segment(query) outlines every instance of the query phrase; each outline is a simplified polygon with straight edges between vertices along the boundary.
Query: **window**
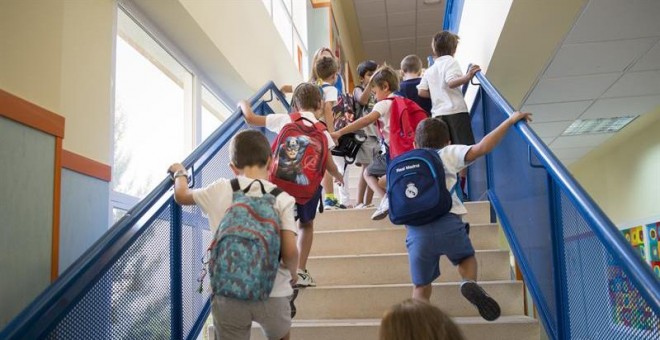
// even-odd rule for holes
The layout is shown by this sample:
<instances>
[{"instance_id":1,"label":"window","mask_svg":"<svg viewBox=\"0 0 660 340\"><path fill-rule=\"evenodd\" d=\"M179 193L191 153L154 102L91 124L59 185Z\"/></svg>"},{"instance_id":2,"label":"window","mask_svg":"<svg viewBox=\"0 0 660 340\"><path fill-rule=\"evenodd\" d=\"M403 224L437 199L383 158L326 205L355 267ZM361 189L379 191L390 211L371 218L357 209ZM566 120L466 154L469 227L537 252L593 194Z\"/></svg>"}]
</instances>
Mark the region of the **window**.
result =
<instances>
[{"instance_id":1,"label":"window","mask_svg":"<svg viewBox=\"0 0 660 340\"><path fill-rule=\"evenodd\" d=\"M275 26L289 52L303 74L308 74L309 70L308 61L309 55L307 45L308 45L307 24L307 11L308 1L292 0L262 0L263 3L272 19ZM299 51L301 55L299 58Z\"/></svg>"},{"instance_id":2,"label":"window","mask_svg":"<svg viewBox=\"0 0 660 340\"><path fill-rule=\"evenodd\" d=\"M112 190L142 199L163 179L165 168L175 160L181 160L191 150L186 141L186 118L192 111L192 105L186 94L192 87L192 75L173 58L124 13L120 11L118 17L118 32L116 50L115 101L114 158Z\"/></svg>"},{"instance_id":3,"label":"window","mask_svg":"<svg viewBox=\"0 0 660 340\"><path fill-rule=\"evenodd\" d=\"M165 177L166 168L174 162L183 160L201 140L205 139L227 119L231 112L228 107L201 82L200 77L185 67L140 26L125 11L119 10L117 20L115 82L114 142L110 207L111 225L157 186ZM199 93L193 93L194 89L199 89ZM196 98L201 98L198 104Z\"/></svg>"},{"instance_id":4,"label":"window","mask_svg":"<svg viewBox=\"0 0 660 340\"><path fill-rule=\"evenodd\" d=\"M222 102L204 86L202 89L201 126L201 141L209 137L232 113L227 105Z\"/></svg>"}]
</instances>

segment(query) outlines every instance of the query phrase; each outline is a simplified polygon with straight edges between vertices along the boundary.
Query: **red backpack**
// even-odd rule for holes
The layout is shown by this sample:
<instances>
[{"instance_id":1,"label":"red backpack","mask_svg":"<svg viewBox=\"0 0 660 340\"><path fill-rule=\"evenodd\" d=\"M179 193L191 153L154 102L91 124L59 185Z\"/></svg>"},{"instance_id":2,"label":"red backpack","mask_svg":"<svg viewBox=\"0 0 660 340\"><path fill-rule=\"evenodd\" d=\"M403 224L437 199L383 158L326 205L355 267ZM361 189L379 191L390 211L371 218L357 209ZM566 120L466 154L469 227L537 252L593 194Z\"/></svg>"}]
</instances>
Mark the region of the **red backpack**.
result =
<instances>
[{"instance_id":1,"label":"red backpack","mask_svg":"<svg viewBox=\"0 0 660 340\"><path fill-rule=\"evenodd\" d=\"M417 126L420 122L428 117L428 113L415 102L407 98L396 96L386 99L392 101L390 112L390 121L389 146L390 160L401 154L414 149L413 143L415 138L415 131Z\"/></svg>"},{"instance_id":2,"label":"red backpack","mask_svg":"<svg viewBox=\"0 0 660 340\"><path fill-rule=\"evenodd\" d=\"M296 199L296 203L305 204L314 196L319 187L325 172L328 153L328 143L324 132L327 128L323 123L319 122L314 123L297 113L290 114L292 122L283 126L272 145L273 160L269 172L269 180ZM306 125L304 121L311 122L313 126Z\"/></svg>"}]
</instances>

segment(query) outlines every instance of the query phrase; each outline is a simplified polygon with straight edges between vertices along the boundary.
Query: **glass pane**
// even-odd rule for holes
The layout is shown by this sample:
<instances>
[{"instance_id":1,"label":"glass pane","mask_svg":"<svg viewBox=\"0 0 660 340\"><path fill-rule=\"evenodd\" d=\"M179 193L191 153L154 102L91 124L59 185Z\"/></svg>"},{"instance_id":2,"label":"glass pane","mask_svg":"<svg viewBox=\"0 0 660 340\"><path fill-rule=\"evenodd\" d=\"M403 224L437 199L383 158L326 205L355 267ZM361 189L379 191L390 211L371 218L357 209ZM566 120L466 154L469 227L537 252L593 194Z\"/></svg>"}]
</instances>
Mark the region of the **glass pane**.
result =
<instances>
[{"instance_id":1,"label":"glass pane","mask_svg":"<svg viewBox=\"0 0 660 340\"><path fill-rule=\"evenodd\" d=\"M294 25L300 37L301 43L302 41L303 50L307 49L308 42L307 21L307 9L308 1L293 1L293 8L292 17Z\"/></svg>"},{"instance_id":2,"label":"glass pane","mask_svg":"<svg viewBox=\"0 0 660 340\"><path fill-rule=\"evenodd\" d=\"M125 210L117 208L113 208L112 210L113 216L112 221L112 225L113 225L119 221L127 212L127 210Z\"/></svg>"},{"instance_id":3,"label":"glass pane","mask_svg":"<svg viewBox=\"0 0 660 340\"><path fill-rule=\"evenodd\" d=\"M201 140L204 140L224 122L232 113L227 105L226 105L221 101L211 92L206 87L202 87L202 103Z\"/></svg>"},{"instance_id":4,"label":"glass pane","mask_svg":"<svg viewBox=\"0 0 660 340\"><path fill-rule=\"evenodd\" d=\"M185 95L186 90L191 91L192 75L185 69L121 10L118 15L118 31L116 51L115 99L114 158L112 189L135 197L142 198L164 179L166 169L172 162L182 160L190 150L186 146L186 114L191 112L190 102Z\"/></svg>"},{"instance_id":5,"label":"glass pane","mask_svg":"<svg viewBox=\"0 0 660 340\"><path fill-rule=\"evenodd\" d=\"M282 2L278 0L274 0L273 3L273 19L275 26L283 40L287 49L291 54L293 56L295 56L293 49L293 40L292 42L293 35L292 26L288 11L284 6Z\"/></svg>"}]
</instances>

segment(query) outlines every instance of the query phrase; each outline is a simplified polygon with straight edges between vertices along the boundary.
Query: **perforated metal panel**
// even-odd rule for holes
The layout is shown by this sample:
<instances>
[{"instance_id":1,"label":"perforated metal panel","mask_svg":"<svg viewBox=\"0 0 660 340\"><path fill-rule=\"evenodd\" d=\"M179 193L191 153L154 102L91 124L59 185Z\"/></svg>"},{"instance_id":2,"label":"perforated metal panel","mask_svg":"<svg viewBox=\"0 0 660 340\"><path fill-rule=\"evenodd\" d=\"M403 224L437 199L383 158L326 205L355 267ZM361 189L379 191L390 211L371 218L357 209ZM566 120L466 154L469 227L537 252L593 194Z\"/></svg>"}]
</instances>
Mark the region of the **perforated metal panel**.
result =
<instances>
[{"instance_id":1,"label":"perforated metal panel","mask_svg":"<svg viewBox=\"0 0 660 340\"><path fill-rule=\"evenodd\" d=\"M47 339L171 339L172 323L180 320L171 320L172 306L170 266L171 219L171 206L173 202L169 201L168 205L164 207L161 214L150 223L136 241L89 290L82 299L73 305L71 311L47 334ZM201 261L213 236L206 217L197 206L187 206L182 208L181 265L181 323L184 336L188 336L200 317L210 296L209 276L205 277L202 294L198 292L199 284L198 279L203 266ZM229 143L226 143L204 166L194 171L194 188L200 188L208 185L222 177L229 178L234 176L229 167ZM248 128L245 124L240 124L239 131Z\"/></svg>"},{"instance_id":2,"label":"perforated metal panel","mask_svg":"<svg viewBox=\"0 0 660 340\"><path fill-rule=\"evenodd\" d=\"M480 195L485 190L484 183L488 183L488 192L526 279L545 326L551 338L570 339L660 339L660 325L658 315L654 314L633 283L626 276L624 269L594 232L594 228L579 212L576 204L541 164L520 133L511 130L497 147L486 158L487 173L478 166L471 171L471 197ZM473 109L473 128L478 136L492 130L508 117L504 111L482 88Z\"/></svg>"}]
</instances>

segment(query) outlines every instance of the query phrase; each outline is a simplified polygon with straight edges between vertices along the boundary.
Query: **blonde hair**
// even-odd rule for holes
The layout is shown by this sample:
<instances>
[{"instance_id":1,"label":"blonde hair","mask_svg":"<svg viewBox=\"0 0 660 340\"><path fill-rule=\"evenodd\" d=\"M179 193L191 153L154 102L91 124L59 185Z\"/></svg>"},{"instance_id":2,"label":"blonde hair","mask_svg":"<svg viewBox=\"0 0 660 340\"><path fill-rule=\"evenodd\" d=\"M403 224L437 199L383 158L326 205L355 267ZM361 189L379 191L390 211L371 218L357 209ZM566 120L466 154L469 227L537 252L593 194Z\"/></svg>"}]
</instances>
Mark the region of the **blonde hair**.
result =
<instances>
[{"instance_id":1,"label":"blonde hair","mask_svg":"<svg viewBox=\"0 0 660 340\"><path fill-rule=\"evenodd\" d=\"M387 83L389 87L389 91L394 92L399 90L399 76L398 72L388 65L384 63L384 65L378 68L373 74L371 80L376 86L383 88L384 83Z\"/></svg>"},{"instance_id":2,"label":"blonde hair","mask_svg":"<svg viewBox=\"0 0 660 340\"><path fill-rule=\"evenodd\" d=\"M408 299L390 308L385 314L381 322L379 339L382 340L464 340L463 335L451 318L438 308L424 301L412 299Z\"/></svg>"},{"instance_id":3,"label":"blonde hair","mask_svg":"<svg viewBox=\"0 0 660 340\"><path fill-rule=\"evenodd\" d=\"M319 60L324 52L329 52L332 56L332 58L336 60L336 58L333 52L330 48L326 47L322 47L317 50L313 56L311 66L312 64L312 73L308 82L317 83L321 80L318 75L316 69L316 65Z\"/></svg>"}]
</instances>

